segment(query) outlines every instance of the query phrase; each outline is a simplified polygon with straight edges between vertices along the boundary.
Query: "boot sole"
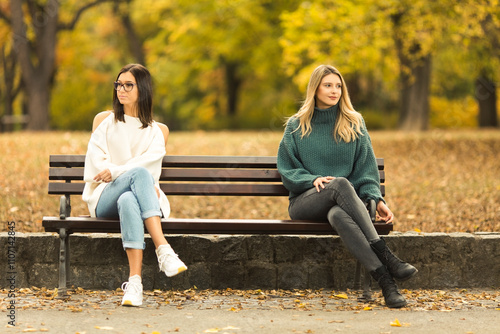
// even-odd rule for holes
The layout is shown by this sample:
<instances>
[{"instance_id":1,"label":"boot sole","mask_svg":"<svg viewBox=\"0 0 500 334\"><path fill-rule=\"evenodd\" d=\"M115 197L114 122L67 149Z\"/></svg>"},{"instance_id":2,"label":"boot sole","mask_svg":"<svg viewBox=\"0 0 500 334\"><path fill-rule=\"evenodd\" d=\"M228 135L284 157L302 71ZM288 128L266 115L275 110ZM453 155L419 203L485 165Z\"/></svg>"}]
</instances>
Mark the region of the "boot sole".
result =
<instances>
[{"instance_id":1,"label":"boot sole","mask_svg":"<svg viewBox=\"0 0 500 334\"><path fill-rule=\"evenodd\" d=\"M387 307L392 308L401 308L406 306L407 304L407 303L405 300L404 302L391 305L388 305L386 304Z\"/></svg>"},{"instance_id":2,"label":"boot sole","mask_svg":"<svg viewBox=\"0 0 500 334\"><path fill-rule=\"evenodd\" d=\"M406 277L400 278L394 277L393 275L393 278L399 281L406 281L413 277L418 273L418 269L416 269L413 273Z\"/></svg>"}]
</instances>

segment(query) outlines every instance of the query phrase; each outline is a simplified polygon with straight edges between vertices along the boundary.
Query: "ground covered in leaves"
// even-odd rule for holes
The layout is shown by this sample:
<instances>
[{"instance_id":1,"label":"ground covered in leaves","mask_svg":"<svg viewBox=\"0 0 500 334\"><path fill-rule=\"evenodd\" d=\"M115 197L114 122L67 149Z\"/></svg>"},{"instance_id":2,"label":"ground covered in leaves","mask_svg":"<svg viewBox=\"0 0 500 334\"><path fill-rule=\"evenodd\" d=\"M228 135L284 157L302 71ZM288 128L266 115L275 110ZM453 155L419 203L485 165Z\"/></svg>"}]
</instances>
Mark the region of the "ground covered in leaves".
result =
<instances>
[{"instance_id":1,"label":"ground covered in leaves","mask_svg":"<svg viewBox=\"0 0 500 334\"><path fill-rule=\"evenodd\" d=\"M497 314L500 310L500 291L455 289L449 290L401 290L409 303L407 307L400 309L388 309L383 304L383 299L378 291L373 292L373 301L359 301L357 291L307 290L191 290L145 291L143 307L135 308L120 307L122 293L119 289L114 291L97 291L78 288L69 291L65 297L59 297L57 289L33 288L16 289L14 298L8 290L0 290L0 306L3 314L8 317L8 306L15 300L17 321L14 326L7 324L5 330L9 333L40 332L65 333L139 333L143 334L180 333L299 333L361 332L366 333L405 333L438 332L475 334L480 333L496 333Z\"/></svg>"},{"instance_id":2,"label":"ground covered in leaves","mask_svg":"<svg viewBox=\"0 0 500 334\"><path fill-rule=\"evenodd\" d=\"M360 291L308 290L205 290L189 289L184 291L173 290L161 291L163 290L144 291L144 307L159 308L196 309L222 309L231 312L237 312L247 309L270 309L283 310L290 309L307 311L322 310L341 310L362 312L385 308L383 297L379 291L373 291L372 300L368 301L359 299ZM65 296L59 296L58 289L52 289L32 287L18 289L15 294L16 307L21 310L31 309L38 310L55 309L76 312L82 312L88 309L113 309L120 306L121 299L123 292L119 289L113 291L91 290L80 288L69 290ZM400 310L436 310L446 312L476 308L494 309L500 311L500 290L455 289L441 290L410 290L404 289L400 291L408 301L408 306ZM6 307L12 298L8 296L9 291L0 289L0 307L5 313Z\"/></svg>"}]
</instances>

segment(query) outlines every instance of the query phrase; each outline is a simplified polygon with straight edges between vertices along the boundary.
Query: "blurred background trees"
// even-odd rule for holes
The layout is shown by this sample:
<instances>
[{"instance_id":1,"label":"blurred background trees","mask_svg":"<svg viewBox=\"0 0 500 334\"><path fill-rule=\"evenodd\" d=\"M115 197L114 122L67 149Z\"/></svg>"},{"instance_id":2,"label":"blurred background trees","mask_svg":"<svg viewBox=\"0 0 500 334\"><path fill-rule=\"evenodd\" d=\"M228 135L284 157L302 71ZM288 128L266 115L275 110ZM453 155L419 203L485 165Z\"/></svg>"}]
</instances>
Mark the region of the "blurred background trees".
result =
<instances>
[{"instance_id":1,"label":"blurred background trees","mask_svg":"<svg viewBox=\"0 0 500 334\"><path fill-rule=\"evenodd\" d=\"M95 113L111 108L112 84L121 66L133 62L142 63L150 69L155 81L155 116L175 130L212 129L245 129L250 128L281 129L284 118L294 113L301 101L312 69L323 62L336 66L345 75L355 108L363 113L369 128L398 128L406 130L425 130L429 128L498 127L498 114L496 88L500 73L500 9L498 0L433 1L429 0L337 1L255 0L0 0L0 89L2 126L4 130L19 128L22 122L30 130L64 129L73 130L89 130Z\"/></svg>"}]
</instances>

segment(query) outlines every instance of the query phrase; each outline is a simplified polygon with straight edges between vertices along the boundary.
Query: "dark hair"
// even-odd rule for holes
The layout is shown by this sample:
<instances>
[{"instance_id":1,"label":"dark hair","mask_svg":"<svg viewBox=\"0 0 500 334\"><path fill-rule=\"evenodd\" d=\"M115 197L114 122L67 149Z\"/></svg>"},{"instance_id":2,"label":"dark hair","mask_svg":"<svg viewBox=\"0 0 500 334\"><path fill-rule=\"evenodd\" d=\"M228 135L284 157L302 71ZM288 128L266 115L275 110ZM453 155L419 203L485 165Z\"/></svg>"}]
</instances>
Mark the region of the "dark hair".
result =
<instances>
[{"instance_id":1,"label":"dark hair","mask_svg":"<svg viewBox=\"0 0 500 334\"><path fill-rule=\"evenodd\" d=\"M147 68L139 64L128 64L121 69L116 79L117 80L122 73L130 72L136 80L138 92L138 116L143 126L141 127L145 128L152 124L153 119L152 114L152 104L153 88L151 75ZM113 89L113 108L115 117L115 121L120 121L124 122L124 108L117 96L117 91Z\"/></svg>"}]
</instances>

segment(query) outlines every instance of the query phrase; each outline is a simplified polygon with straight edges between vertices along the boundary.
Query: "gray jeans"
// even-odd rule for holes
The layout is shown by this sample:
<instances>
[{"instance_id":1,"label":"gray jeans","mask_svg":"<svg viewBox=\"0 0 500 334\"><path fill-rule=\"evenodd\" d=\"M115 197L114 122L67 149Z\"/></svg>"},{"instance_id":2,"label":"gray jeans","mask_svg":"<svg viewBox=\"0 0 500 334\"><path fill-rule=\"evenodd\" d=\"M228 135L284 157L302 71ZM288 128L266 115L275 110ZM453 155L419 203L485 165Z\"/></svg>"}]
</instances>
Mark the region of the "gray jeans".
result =
<instances>
[{"instance_id":1,"label":"gray jeans","mask_svg":"<svg viewBox=\"0 0 500 334\"><path fill-rule=\"evenodd\" d=\"M348 249L365 267L369 271L373 271L383 265L378 258L369 244L378 241L379 237L372 223L366 207L356 193L350 182L345 178L340 177L333 180L326 184L324 189L320 188L320 192L313 188L292 199L289 206L289 214L292 219L297 220L328 220L331 225L341 238Z\"/></svg>"}]
</instances>

